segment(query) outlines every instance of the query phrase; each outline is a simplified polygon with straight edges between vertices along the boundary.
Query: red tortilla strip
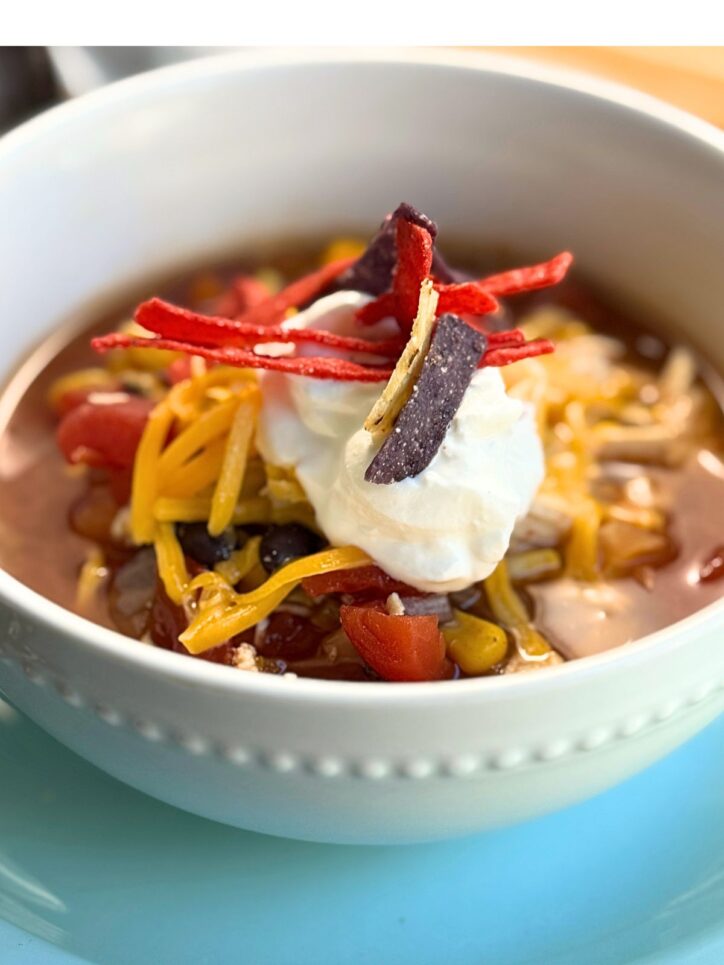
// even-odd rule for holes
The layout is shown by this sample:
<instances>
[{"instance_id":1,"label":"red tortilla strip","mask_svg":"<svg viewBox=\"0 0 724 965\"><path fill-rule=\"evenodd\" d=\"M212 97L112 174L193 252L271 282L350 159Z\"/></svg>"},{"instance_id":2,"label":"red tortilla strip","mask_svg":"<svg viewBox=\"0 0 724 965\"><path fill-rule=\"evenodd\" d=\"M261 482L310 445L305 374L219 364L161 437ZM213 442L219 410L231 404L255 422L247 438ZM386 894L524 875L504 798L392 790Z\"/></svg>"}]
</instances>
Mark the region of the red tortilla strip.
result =
<instances>
[{"instance_id":1,"label":"red tortilla strip","mask_svg":"<svg viewBox=\"0 0 724 965\"><path fill-rule=\"evenodd\" d=\"M302 375L315 378L343 381L377 382L388 380L392 370L363 365L343 359L327 357L274 357L258 355L251 350L234 347L211 348L177 340L161 338L144 338L129 336L119 332L92 339L92 348L101 353L116 348L153 348L196 355L211 361L236 367L262 369Z\"/></svg>"},{"instance_id":2,"label":"red tortilla strip","mask_svg":"<svg viewBox=\"0 0 724 965\"><path fill-rule=\"evenodd\" d=\"M355 353L362 353L392 358L398 355L404 343L401 337L374 342L368 339L343 336L332 332L307 328L294 329L277 326L267 326L215 316L207 316L170 303L158 298L154 298L141 304L136 310L135 319L142 327L162 337L212 347L236 346L249 348L261 343L276 342L299 344L311 343Z\"/></svg>"}]
</instances>

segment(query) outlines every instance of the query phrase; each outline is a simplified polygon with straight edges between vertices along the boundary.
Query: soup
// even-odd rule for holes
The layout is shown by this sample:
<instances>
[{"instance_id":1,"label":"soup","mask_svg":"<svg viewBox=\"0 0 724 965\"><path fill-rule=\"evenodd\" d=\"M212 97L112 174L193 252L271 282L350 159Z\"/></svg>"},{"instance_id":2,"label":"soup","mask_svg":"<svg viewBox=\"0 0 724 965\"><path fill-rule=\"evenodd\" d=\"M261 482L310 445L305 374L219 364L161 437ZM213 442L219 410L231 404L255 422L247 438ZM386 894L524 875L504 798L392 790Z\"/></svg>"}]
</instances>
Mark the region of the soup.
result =
<instances>
[{"instance_id":1,"label":"soup","mask_svg":"<svg viewBox=\"0 0 724 965\"><path fill-rule=\"evenodd\" d=\"M8 390L0 463L0 564L12 575L60 605L144 643L247 670L345 680L422 680L524 672L611 649L674 622L719 598L724 574L724 472L719 383L712 374L705 385L689 348L667 344L656 329L617 312L574 274L564 280L567 258L474 282L492 263L463 245L454 270L434 251L435 227L414 209L402 205L368 246L353 239L284 244L239 258L232 265L189 271L136 311L135 299L88 327L51 358L21 394ZM100 341L96 355L89 337L114 330L121 333Z\"/></svg>"}]
</instances>

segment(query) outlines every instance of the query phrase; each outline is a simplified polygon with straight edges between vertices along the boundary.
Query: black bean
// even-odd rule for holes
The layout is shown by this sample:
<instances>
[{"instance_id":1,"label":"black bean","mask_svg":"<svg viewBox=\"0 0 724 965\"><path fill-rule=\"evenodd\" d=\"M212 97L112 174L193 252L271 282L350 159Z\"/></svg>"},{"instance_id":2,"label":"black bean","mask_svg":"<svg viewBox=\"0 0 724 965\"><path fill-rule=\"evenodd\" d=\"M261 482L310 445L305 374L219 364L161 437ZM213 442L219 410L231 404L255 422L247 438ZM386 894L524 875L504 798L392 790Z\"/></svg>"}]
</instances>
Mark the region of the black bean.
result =
<instances>
[{"instance_id":1,"label":"black bean","mask_svg":"<svg viewBox=\"0 0 724 965\"><path fill-rule=\"evenodd\" d=\"M279 526L271 526L263 536L260 547L260 560L267 572L271 573L287 563L294 559L312 554L320 550L324 544L320 536L300 524L293 523Z\"/></svg>"},{"instance_id":2,"label":"black bean","mask_svg":"<svg viewBox=\"0 0 724 965\"><path fill-rule=\"evenodd\" d=\"M206 523L179 523L176 527L177 535L184 553L202 565L208 567L213 567L216 563L229 559L237 544L237 534L233 529L229 528L216 537L209 535Z\"/></svg>"}]
</instances>

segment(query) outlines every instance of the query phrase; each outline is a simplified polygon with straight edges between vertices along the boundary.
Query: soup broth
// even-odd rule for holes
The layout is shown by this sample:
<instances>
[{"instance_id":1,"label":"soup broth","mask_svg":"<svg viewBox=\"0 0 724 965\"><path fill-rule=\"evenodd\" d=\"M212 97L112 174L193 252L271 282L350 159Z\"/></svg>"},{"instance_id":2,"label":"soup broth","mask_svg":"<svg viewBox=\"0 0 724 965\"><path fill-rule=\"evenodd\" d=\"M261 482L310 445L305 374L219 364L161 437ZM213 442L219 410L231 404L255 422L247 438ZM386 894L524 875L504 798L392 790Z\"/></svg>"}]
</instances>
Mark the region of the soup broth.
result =
<instances>
[{"instance_id":1,"label":"soup broth","mask_svg":"<svg viewBox=\"0 0 724 965\"><path fill-rule=\"evenodd\" d=\"M549 416L548 477L529 517L517 525L506 561L513 587L528 609L531 624L564 660L602 652L664 627L721 598L724 533L724 466L720 383L711 375L706 386L688 371L689 354L673 355L654 325L619 313L575 275L557 289L507 302L499 326L519 324L555 338L562 359L577 340L582 384L595 378L595 357L601 357L601 378L630 378L635 387L626 410L615 419L600 402L581 409L568 397L557 416ZM67 465L56 444L57 417L47 400L59 376L100 363L89 345L89 335L111 330L132 316L136 301L130 300L74 337L38 374L6 417L0 441L0 566L50 600L95 622L157 646L185 652L177 637L184 628L183 611L170 605L158 583L153 552L114 537L124 496L102 469ZM339 627L339 598L313 600L297 589L266 621L240 637L255 647L260 670L339 679L378 680ZM272 286L319 265L321 246L293 244L261 256L236 258L232 265L193 271L163 287L163 296L201 311L216 311L235 275L262 275ZM575 419L585 418L584 433L597 433L597 456L587 479L595 522L595 573L578 572L570 550L573 540L586 541L585 521L564 520L568 464L573 462ZM452 607L495 622L501 619L485 587L474 586L450 596ZM684 433L657 431L651 412L662 400L664 378L670 379L672 413L678 404ZM489 672L500 673L535 668L536 659L522 659L516 626L507 624L508 650ZM203 653L204 658L242 666L227 644ZM98 585L83 588L78 576L98 554ZM511 392L524 381L526 361L505 372ZM148 391L142 378L135 384L124 384L123 391L134 395ZM564 482L557 493L551 466ZM459 666L451 666L450 675L464 675ZM471 266L479 274L489 261ZM246 535L262 532L252 524ZM140 294L157 294L156 286Z\"/></svg>"}]
</instances>

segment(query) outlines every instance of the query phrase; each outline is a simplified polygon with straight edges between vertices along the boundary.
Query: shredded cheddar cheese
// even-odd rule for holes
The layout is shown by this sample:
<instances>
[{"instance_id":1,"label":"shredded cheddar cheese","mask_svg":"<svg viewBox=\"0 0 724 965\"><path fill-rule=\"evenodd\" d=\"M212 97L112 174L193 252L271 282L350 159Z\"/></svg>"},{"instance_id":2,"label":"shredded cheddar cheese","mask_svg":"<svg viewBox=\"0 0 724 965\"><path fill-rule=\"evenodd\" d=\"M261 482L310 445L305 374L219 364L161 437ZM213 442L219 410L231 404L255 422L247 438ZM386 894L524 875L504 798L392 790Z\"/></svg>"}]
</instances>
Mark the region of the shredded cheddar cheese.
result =
<instances>
[{"instance_id":1,"label":"shredded cheddar cheese","mask_svg":"<svg viewBox=\"0 0 724 965\"><path fill-rule=\"evenodd\" d=\"M155 531L154 544L159 575L162 581L167 594L174 603L181 604L188 586L189 578L182 549L177 539L174 526L169 523L157 523Z\"/></svg>"},{"instance_id":2,"label":"shredded cheddar cheese","mask_svg":"<svg viewBox=\"0 0 724 965\"><path fill-rule=\"evenodd\" d=\"M159 484L167 483L187 460L209 443L229 430L238 405L233 398L214 407L203 413L176 437L164 451L158 462Z\"/></svg>"},{"instance_id":3,"label":"shredded cheddar cheese","mask_svg":"<svg viewBox=\"0 0 724 965\"><path fill-rule=\"evenodd\" d=\"M234 586L246 577L259 562L259 550L262 537L254 536L241 549L234 552L229 559L215 565L215 573L221 576L230 586Z\"/></svg>"},{"instance_id":4,"label":"shredded cheddar cheese","mask_svg":"<svg viewBox=\"0 0 724 965\"><path fill-rule=\"evenodd\" d=\"M598 563L598 538L602 515L602 508L596 500L588 499L582 501L579 509L574 518L573 524L565 552L566 558L566 569L569 576L586 581L596 581L600 576L600 571Z\"/></svg>"},{"instance_id":5,"label":"shredded cheddar cheese","mask_svg":"<svg viewBox=\"0 0 724 965\"><path fill-rule=\"evenodd\" d=\"M155 532L155 524L153 510L159 479L159 458L173 420L173 412L165 400L153 409L146 425L135 457L132 482L131 509L131 533L133 541L137 544L149 543L153 541Z\"/></svg>"},{"instance_id":6,"label":"shredded cheddar cheese","mask_svg":"<svg viewBox=\"0 0 724 965\"><path fill-rule=\"evenodd\" d=\"M79 609L86 609L89 605L108 574L104 553L99 547L94 547L89 550L86 559L81 568L76 590L76 603Z\"/></svg>"},{"instance_id":7,"label":"shredded cheddar cheese","mask_svg":"<svg viewBox=\"0 0 724 965\"><path fill-rule=\"evenodd\" d=\"M178 472L164 487L165 498L172 498L183 499L195 496L217 481L223 463L226 446L226 441L221 438L215 440L184 465L182 472Z\"/></svg>"},{"instance_id":8,"label":"shredded cheddar cheese","mask_svg":"<svg viewBox=\"0 0 724 965\"><path fill-rule=\"evenodd\" d=\"M328 549L291 562L274 573L257 589L245 594L235 594L226 608L221 610L216 606L198 613L179 639L192 653L197 654L220 644L260 622L306 577L322 573L368 565L372 562L365 553L354 547Z\"/></svg>"},{"instance_id":9,"label":"shredded cheddar cheese","mask_svg":"<svg viewBox=\"0 0 724 965\"><path fill-rule=\"evenodd\" d=\"M230 429L221 468L212 498L208 524L208 530L211 535L218 535L231 523L242 485L249 452L253 437L255 416L258 409L258 402L256 397L253 401L241 401L238 405Z\"/></svg>"}]
</instances>

